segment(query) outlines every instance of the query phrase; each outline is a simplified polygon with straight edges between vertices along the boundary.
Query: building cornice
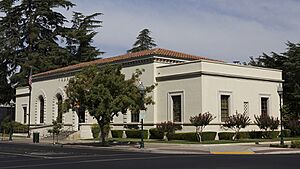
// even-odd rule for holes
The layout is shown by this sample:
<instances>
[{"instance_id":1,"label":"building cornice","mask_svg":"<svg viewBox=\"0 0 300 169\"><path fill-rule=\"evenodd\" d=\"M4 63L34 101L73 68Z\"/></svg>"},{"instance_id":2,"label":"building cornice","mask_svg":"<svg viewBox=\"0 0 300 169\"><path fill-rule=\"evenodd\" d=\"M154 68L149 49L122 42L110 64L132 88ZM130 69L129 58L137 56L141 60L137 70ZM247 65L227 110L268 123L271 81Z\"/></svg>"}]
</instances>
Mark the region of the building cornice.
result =
<instances>
[{"instance_id":1,"label":"building cornice","mask_svg":"<svg viewBox=\"0 0 300 169\"><path fill-rule=\"evenodd\" d=\"M193 72L177 74L161 76L156 77L156 81L158 82L163 81L178 80L183 79L194 78L199 77L204 75L209 76L213 76L230 78L241 79L249 80L264 81L281 83L285 81L283 80L267 78L263 78L250 76L244 76L228 74L212 72L202 71L195 71L197 72Z\"/></svg>"}]
</instances>

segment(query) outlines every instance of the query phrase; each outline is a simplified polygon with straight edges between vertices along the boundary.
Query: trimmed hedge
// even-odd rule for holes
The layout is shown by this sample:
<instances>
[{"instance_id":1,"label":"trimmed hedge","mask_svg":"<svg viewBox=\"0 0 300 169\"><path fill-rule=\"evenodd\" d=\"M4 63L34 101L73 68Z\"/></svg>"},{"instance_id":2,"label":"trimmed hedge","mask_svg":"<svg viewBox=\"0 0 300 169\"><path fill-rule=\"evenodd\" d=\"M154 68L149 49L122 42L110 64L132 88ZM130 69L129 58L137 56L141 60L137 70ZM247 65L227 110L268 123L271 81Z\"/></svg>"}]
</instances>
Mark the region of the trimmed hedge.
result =
<instances>
[{"instance_id":1,"label":"trimmed hedge","mask_svg":"<svg viewBox=\"0 0 300 169\"><path fill-rule=\"evenodd\" d=\"M291 142L291 148L300 148L300 141L299 140L295 140Z\"/></svg>"},{"instance_id":2,"label":"trimmed hedge","mask_svg":"<svg viewBox=\"0 0 300 169\"><path fill-rule=\"evenodd\" d=\"M239 132L238 136L236 137L239 139L261 139L266 137L269 138L277 138L279 134L279 131L267 131L267 133L263 131L252 131L248 132ZM219 134L218 132L219 140L232 140L232 138L234 135L234 133L232 132L220 132ZM285 133L288 134L288 131Z\"/></svg>"},{"instance_id":3,"label":"trimmed hedge","mask_svg":"<svg viewBox=\"0 0 300 169\"><path fill-rule=\"evenodd\" d=\"M232 140L232 139L234 135L234 133L230 132L222 132L218 133L219 140Z\"/></svg>"},{"instance_id":4,"label":"trimmed hedge","mask_svg":"<svg viewBox=\"0 0 300 169\"><path fill-rule=\"evenodd\" d=\"M123 130L111 130L112 138L122 138L123 134Z\"/></svg>"},{"instance_id":5,"label":"trimmed hedge","mask_svg":"<svg viewBox=\"0 0 300 169\"><path fill-rule=\"evenodd\" d=\"M197 137L195 132L189 132L187 133L174 133L167 136L169 140L182 140L193 141L197 141Z\"/></svg>"},{"instance_id":6,"label":"trimmed hedge","mask_svg":"<svg viewBox=\"0 0 300 169\"><path fill-rule=\"evenodd\" d=\"M151 128L153 129L149 129L150 137L148 138L153 139L163 139L163 132L158 131L156 128Z\"/></svg>"},{"instance_id":7,"label":"trimmed hedge","mask_svg":"<svg viewBox=\"0 0 300 169\"><path fill-rule=\"evenodd\" d=\"M253 131L249 132L250 139L261 139L263 136L263 131Z\"/></svg>"},{"instance_id":8,"label":"trimmed hedge","mask_svg":"<svg viewBox=\"0 0 300 169\"><path fill-rule=\"evenodd\" d=\"M210 141L215 140L215 138L217 134L217 132L203 132L202 135L202 141Z\"/></svg>"},{"instance_id":9,"label":"trimmed hedge","mask_svg":"<svg viewBox=\"0 0 300 169\"><path fill-rule=\"evenodd\" d=\"M195 132L189 132L185 133L177 133L171 134L168 138L168 139L173 140L180 140L195 141L199 141ZM217 132L203 132L202 135L202 141L208 141L215 140L215 139Z\"/></svg>"},{"instance_id":10,"label":"trimmed hedge","mask_svg":"<svg viewBox=\"0 0 300 169\"><path fill-rule=\"evenodd\" d=\"M94 139L99 138L100 129L99 125L95 123L96 124L92 124L91 128L92 134Z\"/></svg>"},{"instance_id":11,"label":"trimmed hedge","mask_svg":"<svg viewBox=\"0 0 300 169\"><path fill-rule=\"evenodd\" d=\"M269 133L266 135L270 137L268 138L277 138L279 135L280 131L272 131L274 132L271 131L266 132Z\"/></svg>"},{"instance_id":12,"label":"trimmed hedge","mask_svg":"<svg viewBox=\"0 0 300 169\"><path fill-rule=\"evenodd\" d=\"M17 122L14 122L13 131L15 133L28 133L28 126Z\"/></svg>"},{"instance_id":13,"label":"trimmed hedge","mask_svg":"<svg viewBox=\"0 0 300 169\"><path fill-rule=\"evenodd\" d=\"M290 129L284 129L282 133L283 133L283 137L291 137L292 132L291 131Z\"/></svg>"},{"instance_id":14,"label":"trimmed hedge","mask_svg":"<svg viewBox=\"0 0 300 169\"><path fill-rule=\"evenodd\" d=\"M126 133L126 137L129 138L141 138L141 130L126 130L125 133ZM148 137L148 130L144 130L143 133L144 131L144 139L147 139Z\"/></svg>"}]
</instances>

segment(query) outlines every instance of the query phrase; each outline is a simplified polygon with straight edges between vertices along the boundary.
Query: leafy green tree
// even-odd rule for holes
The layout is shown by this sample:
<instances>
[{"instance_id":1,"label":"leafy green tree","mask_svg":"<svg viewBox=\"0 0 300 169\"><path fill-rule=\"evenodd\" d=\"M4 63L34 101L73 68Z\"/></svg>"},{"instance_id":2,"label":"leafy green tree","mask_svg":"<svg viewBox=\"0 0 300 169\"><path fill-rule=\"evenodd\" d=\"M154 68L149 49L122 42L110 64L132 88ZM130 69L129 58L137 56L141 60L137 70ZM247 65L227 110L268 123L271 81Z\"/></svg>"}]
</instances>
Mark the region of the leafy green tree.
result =
<instances>
[{"instance_id":1,"label":"leafy green tree","mask_svg":"<svg viewBox=\"0 0 300 169\"><path fill-rule=\"evenodd\" d=\"M152 97L147 95L143 96L145 101L141 105L142 96L139 91L137 87L137 83L141 74L141 70L134 73L130 79L125 79L125 75L121 73L121 66L114 66L108 65L99 68L97 67L92 67L85 69L76 75L69 82L66 88L66 93L68 97L64 104L66 109L71 108L75 109L80 106L84 106L88 110L89 114L95 118L100 128L101 140L104 145L107 133L106 129L115 116L117 116L121 113L125 113L129 110L133 112L138 111L143 109L145 105L153 104ZM146 93L150 93L154 89L154 85L146 87Z\"/></svg>"},{"instance_id":2,"label":"leafy green tree","mask_svg":"<svg viewBox=\"0 0 300 169\"><path fill-rule=\"evenodd\" d=\"M194 116L190 117L190 121L196 128L196 133L198 138L201 143L202 140L202 134L204 129L212 120L216 118L217 117L212 116L212 114L208 112L204 112L206 113L199 113L199 115Z\"/></svg>"},{"instance_id":3,"label":"leafy green tree","mask_svg":"<svg viewBox=\"0 0 300 169\"><path fill-rule=\"evenodd\" d=\"M153 49L151 48L158 46L155 43L155 42L151 36L150 38L150 33L151 33L149 29L143 29L139 34L137 38L136 37L137 41L133 44L133 48L127 51L127 53L132 53L144 50Z\"/></svg>"},{"instance_id":4,"label":"leafy green tree","mask_svg":"<svg viewBox=\"0 0 300 169\"><path fill-rule=\"evenodd\" d=\"M232 129L236 132L235 133L232 139L235 140L238 138L239 133L242 128L244 128L250 124L250 119L248 115L244 113L242 114L241 114L237 112L235 113L237 114L229 116L225 121L225 124L223 124L224 127Z\"/></svg>"},{"instance_id":5,"label":"leafy green tree","mask_svg":"<svg viewBox=\"0 0 300 169\"><path fill-rule=\"evenodd\" d=\"M300 119L300 44L290 43L292 42L287 42L287 50L280 54L273 52L269 55L265 54L256 58L251 58L250 65L279 69L283 70L283 79L284 81L283 86L284 92L283 97L285 109L288 111L284 117L286 122L290 121L292 119Z\"/></svg>"},{"instance_id":6,"label":"leafy green tree","mask_svg":"<svg viewBox=\"0 0 300 169\"><path fill-rule=\"evenodd\" d=\"M49 129L48 132L52 134L53 138L53 143L54 145L55 136L56 134L57 142L58 144L58 137L63 127L63 124L58 122L58 120L53 120L52 123L52 129Z\"/></svg>"}]
</instances>

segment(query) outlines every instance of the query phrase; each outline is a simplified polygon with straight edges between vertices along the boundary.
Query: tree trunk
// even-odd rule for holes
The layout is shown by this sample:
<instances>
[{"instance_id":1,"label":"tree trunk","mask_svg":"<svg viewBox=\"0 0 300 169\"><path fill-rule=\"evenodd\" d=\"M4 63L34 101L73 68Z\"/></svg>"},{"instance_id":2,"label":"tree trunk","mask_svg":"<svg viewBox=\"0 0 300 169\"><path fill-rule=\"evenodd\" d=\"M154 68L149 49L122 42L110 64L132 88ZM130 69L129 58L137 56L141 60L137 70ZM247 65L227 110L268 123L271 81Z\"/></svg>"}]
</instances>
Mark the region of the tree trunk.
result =
<instances>
[{"instance_id":1,"label":"tree trunk","mask_svg":"<svg viewBox=\"0 0 300 169\"><path fill-rule=\"evenodd\" d=\"M199 130L201 129L197 126L196 129L196 135L199 142L202 142L202 136L201 138L202 134L202 132L201 134Z\"/></svg>"},{"instance_id":2,"label":"tree trunk","mask_svg":"<svg viewBox=\"0 0 300 169\"><path fill-rule=\"evenodd\" d=\"M59 135L58 133L56 134L57 140L57 145L58 143L59 137L58 139Z\"/></svg>"},{"instance_id":3,"label":"tree trunk","mask_svg":"<svg viewBox=\"0 0 300 169\"><path fill-rule=\"evenodd\" d=\"M235 141L236 140L239 133L239 130L241 129L237 129L232 139Z\"/></svg>"},{"instance_id":4,"label":"tree trunk","mask_svg":"<svg viewBox=\"0 0 300 169\"><path fill-rule=\"evenodd\" d=\"M166 141L168 141L167 134L167 132L164 132L163 140Z\"/></svg>"},{"instance_id":5,"label":"tree trunk","mask_svg":"<svg viewBox=\"0 0 300 169\"><path fill-rule=\"evenodd\" d=\"M104 125L100 125L100 139L102 140L100 140L103 145L105 145L106 141L105 139L106 137L105 131L104 127L105 129Z\"/></svg>"}]
</instances>

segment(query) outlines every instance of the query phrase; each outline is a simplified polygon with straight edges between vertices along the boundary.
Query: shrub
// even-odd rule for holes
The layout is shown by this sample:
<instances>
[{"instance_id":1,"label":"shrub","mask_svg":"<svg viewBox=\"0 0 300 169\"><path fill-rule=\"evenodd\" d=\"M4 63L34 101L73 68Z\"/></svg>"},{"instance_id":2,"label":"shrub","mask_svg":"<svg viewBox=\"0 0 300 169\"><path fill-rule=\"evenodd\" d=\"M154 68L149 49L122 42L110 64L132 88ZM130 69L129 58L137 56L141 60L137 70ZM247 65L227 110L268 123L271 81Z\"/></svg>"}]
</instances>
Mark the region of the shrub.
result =
<instances>
[{"instance_id":1,"label":"shrub","mask_svg":"<svg viewBox=\"0 0 300 169\"><path fill-rule=\"evenodd\" d=\"M128 124L124 126L126 127L124 128L131 129L139 129L139 125L137 124Z\"/></svg>"},{"instance_id":2,"label":"shrub","mask_svg":"<svg viewBox=\"0 0 300 169\"><path fill-rule=\"evenodd\" d=\"M240 129L244 128L250 124L250 119L248 115L244 113L243 114L239 114L237 111L236 114L228 117L225 122L225 124L223 124L224 127L232 129L235 131L234 136L232 138L233 140L237 139L237 137L239 133Z\"/></svg>"},{"instance_id":3,"label":"shrub","mask_svg":"<svg viewBox=\"0 0 300 169\"><path fill-rule=\"evenodd\" d=\"M92 134L94 139L99 138L100 128L98 124L93 124L91 128Z\"/></svg>"},{"instance_id":4,"label":"shrub","mask_svg":"<svg viewBox=\"0 0 300 169\"><path fill-rule=\"evenodd\" d=\"M196 134L198 138L198 141L202 142L202 135L203 129L216 117L214 117L208 112L201 114L200 112L199 115L190 117L190 121L196 128Z\"/></svg>"},{"instance_id":5,"label":"shrub","mask_svg":"<svg viewBox=\"0 0 300 169\"><path fill-rule=\"evenodd\" d=\"M232 139L235 134L236 133L230 132L220 132L219 134L218 132L219 140L232 140Z\"/></svg>"},{"instance_id":6,"label":"shrub","mask_svg":"<svg viewBox=\"0 0 300 169\"><path fill-rule=\"evenodd\" d=\"M263 136L263 132L261 131L252 131L250 132L249 133L250 139L261 139Z\"/></svg>"},{"instance_id":7,"label":"shrub","mask_svg":"<svg viewBox=\"0 0 300 169\"><path fill-rule=\"evenodd\" d=\"M270 135L268 135L274 132L268 132L268 130L275 131L273 130L277 129L280 123L280 122L277 117L276 120L274 117L270 117L270 116L266 114L262 114L259 116L254 116L255 118L255 122L254 122L260 129L265 130L264 134L263 135L264 138L271 138L273 137Z\"/></svg>"},{"instance_id":8,"label":"shrub","mask_svg":"<svg viewBox=\"0 0 300 169\"><path fill-rule=\"evenodd\" d=\"M293 136L300 135L300 122L299 120L295 118L296 119L290 119L287 123L287 128L291 130L291 136Z\"/></svg>"},{"instance_id":9,"label":"shrub","mask_svg":"<svg viewBox=\"0 0 300 169\"><path fill-rule=\"evenodd\" d=\"M279 135L280 131L268 131L266 135L269 137L267 138L272 138L270 139L277 138Z\"/></svg>"},{"instance_id":10,"label":"shrub","mask_svg":"<svg viewBox=\"0 0 300 169\"><path fill-rule=\"evenodd\" d=\"M295 140L291 142L291 148L300 148L300 141L299 140Z\"/></svg>"},{"instance_id":11,"label":"shrub","mask_svg":"<svg viewBox=\"0 0 300 169\"><path fill-rule=\"evenodd\" d=\"M126 130L125 133L126 133L126 137L129 138L141 138L141 130ZM143 132L144 136L143 138L146 139L148 138L148 130L144 130Z\"/></svg>"},{"instance_id":12,"label":"shrub","mask_svg":"<svg viewBox=\"0 0 300 169\"><path fill-rule=\"evenodd\" d=\"M195 141L199 141L198 138L197 134L193 132L187 132L185 133L176 133L170 134L169 139L172 140L180 140ZM202 137L202 141L208 141L215 140L215 137L217 133L215 132L203 132L202 135L203 133Z\"/></svg>"},{"instance_id":13,"label":"shrub","mask_svg":"<svg viewBox=\"0 0 300 169\"><path fill-rule=\"evenodd\" d=\"M14 120L13 125L13 129L14 133L28 133L28 126L20 123L19 122L15 122Z\"/></svg>"},{"instance_id":14,"label":"shrub","mask_svg":"<svg viewBox=\"0 0 300 169\"><path fill-rule=\"evenodd\" d=\"M164 133L164 139L166 140L170 139L168 137L174 133L175 133L176 130L180 130L182 129L181 125L176 124L170 121L166 122L163 122L157 125L157 130L160 132Z\"/></svg>"},{"instance_id":15,"label":"shrub","mask_svg":"<svg viewBox=\"0 0 300 169\"><path fill-rule=\"evenodd\" d=\"M123 134L123 130L111 130L112 137L115 138L122 138Z\"/></svg>"},{"instance_id":16,"label":"shrub","mask_svg":"<svg viewBox=\"0 0 300 169\"><path fill-rule=\"evenodd\" d=\"M282 131L283 137L291 137L291 133L292 133L290 129L285 129Z\"/></svg>"},{"instance_id":17,"label":"shrub","mask_svg":"<svg viewBox=\"0 0 300 169\"><path fill-rule=\"evenodd\" d=\"M28 126L20 123L18 122L12 121L12 124L13 132L18 133L28 133ZM5 134L8 134L10 130L10 120L9 116L6 116L1 123L1 128L0 126L1 132L5 132Z\"/></svg>"},{"instance_id":18,"label":"shrub","mask_svg":"<svg viewBox=\"0 0 300 169\"><path fill-rule=\"evenodd\" d=\"M153 128L149 130L150 135L150 139L163 139L164 135L163 132L158 131L156 128Z\"/></svg>"},{"instance_id":19,"label":"shrub","mask_svg":"<svg viewBox=\"0 0 300 169\"><path fill-rule=\"evenodd\" d=\"M237 135L238 139L250 139L250 133L248 132L239 132L238 137Z\"/></svg>"},{"instance_id":20,"label":"shrub","mask_svg":"<svg viewBox=\"0 0 300 169\"><path fill-rule=\"evenodd\" d=\"M210 141L215 140L215 138L217 134L217 132L203 132L203 133L202 137L203 141Z\"/></svg>"}]
</instances>

